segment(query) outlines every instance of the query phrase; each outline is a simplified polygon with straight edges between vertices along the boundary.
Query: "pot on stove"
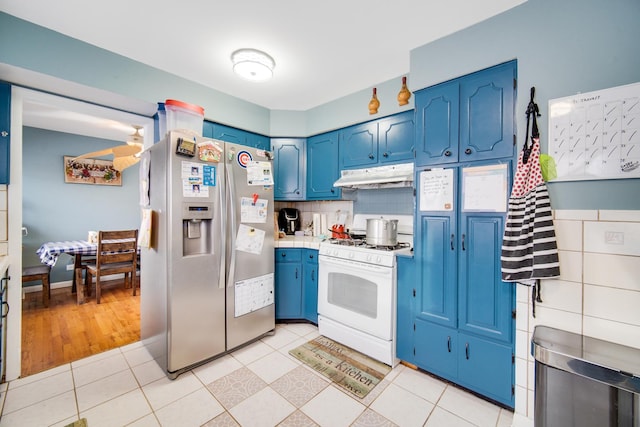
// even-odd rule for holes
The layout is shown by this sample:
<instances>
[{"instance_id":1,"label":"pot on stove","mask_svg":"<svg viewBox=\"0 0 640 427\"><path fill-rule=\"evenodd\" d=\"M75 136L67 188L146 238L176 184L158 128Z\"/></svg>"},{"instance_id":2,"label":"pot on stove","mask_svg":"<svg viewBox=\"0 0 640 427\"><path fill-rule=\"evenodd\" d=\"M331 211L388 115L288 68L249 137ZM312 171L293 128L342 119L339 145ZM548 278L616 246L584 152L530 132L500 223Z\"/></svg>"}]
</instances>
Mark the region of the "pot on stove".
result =
<instances>
[{"instance_id":1,"label":"pot on stove","mask_svg":"<svg viewBox=\"0 0 640 427\"><path fill-rule=\"evenodd\" d=\"M373 218L367 219L366 234L366 243L370 245L387 246L395 246L397 243L397 236L398 220L388 220L381 217L380 219Z\"/></svg>"}]
</instances>

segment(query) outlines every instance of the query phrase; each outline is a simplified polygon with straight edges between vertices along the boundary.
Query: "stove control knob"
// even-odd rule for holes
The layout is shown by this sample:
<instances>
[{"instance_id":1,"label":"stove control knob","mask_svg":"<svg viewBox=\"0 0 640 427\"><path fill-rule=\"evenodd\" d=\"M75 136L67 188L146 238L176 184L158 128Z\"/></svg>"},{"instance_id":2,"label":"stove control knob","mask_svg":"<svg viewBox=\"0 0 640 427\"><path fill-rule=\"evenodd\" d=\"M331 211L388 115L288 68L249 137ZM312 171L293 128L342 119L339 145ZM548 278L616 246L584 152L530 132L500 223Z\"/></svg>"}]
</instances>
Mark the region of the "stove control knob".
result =
<instances>
[{"instance_id":1,"label":"stove control knob","mask_svg":"<svg viewBox=\"0 0 640 427\"><path fill-rule=\"evenodd\" d=\"M348 256L350 257L348 258L352 258L350 259L354 258L355 254L352 252L350 252Z\"/></svg>"},{"instance_id":2,"label":"stove control knob","mask_svg":"<svg viewBox=\"0 0 640 427\"><path fill-rule=\"evenodd\" d=\"M366 258L367 261L370 262L372 261L372 255L370 254L368 254Z\"/></svg>"},{"instance_id":3,"label":"stove control knob","mask_svg":"<svg viewBox=\"0 0 640 427\"><path fill-rule=\"evenodd\" d=\"M376 262L379 263L381 263L382 259L381 256L377 256L376 258Z\"/></svg>"}]
</instances>

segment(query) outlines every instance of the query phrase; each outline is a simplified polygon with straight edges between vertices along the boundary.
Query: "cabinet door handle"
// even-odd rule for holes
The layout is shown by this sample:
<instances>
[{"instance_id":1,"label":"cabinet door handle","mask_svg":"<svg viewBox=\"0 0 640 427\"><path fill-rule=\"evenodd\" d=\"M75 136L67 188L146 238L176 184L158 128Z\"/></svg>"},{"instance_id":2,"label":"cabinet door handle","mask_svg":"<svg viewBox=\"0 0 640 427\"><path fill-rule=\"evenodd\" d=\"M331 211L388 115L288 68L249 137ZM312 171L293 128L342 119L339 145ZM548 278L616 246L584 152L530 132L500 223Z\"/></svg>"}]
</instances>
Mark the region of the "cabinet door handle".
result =
<instances>
[{"instance_id":1,"label":"cabinet door handle","mask_svg":"<svg viewBox=\"0 0 640 427\"><path fill-rule=\"evenodd\" d=\"M468 149L465 149L464 153L468 155L469 155L473 152L472 151L470 148L466 148Z\"/></svg>"},{"instance_id":2,"label":"cabinet door handle","mask_svg":"<svg viewBox=\"0 0 640 427\"><path fill-rule=\"evenodd\" d=\"M374 159L374 158L373 154L369 154L368 158L369 156L369 159Z\"/></svg>"},{"instance_id":3,"label":"cabinet door handle","mask_svg":"<svg viewBox=\"0 0 640 427\"><path fill-rule=\"evenodd\" d=\"M451 351L451 338L452 337L448 336L447 343L447 347L449 354Z\"/></svg>"},{"instance_id":4,"label":"cabinet door handle","mask_svg":"<svg viewBox=\"0 0 640 427\"><path fill-rule=\"evenodd\" d=\"M453 234L451 234L450 242L450 246L452 251L454 250L454 243L455 235Z\"/></svg>"},{"instance_id":5,"label":"cabinet door handle","mask_svg":"<svg viewBox=\"0 0 640 427\"><path fill-rule=\"evenodd\" d=\"M2 313L1 317L4 318L6 318L10 310L10 306L9 306L8 302L3 301L2 304ZM6 306L6 310L5 312L5 308Z\"/></svg>"},{"instance_id":6,"label":"cabinet door handle","mask_svg":"<svg viewBox=\"0 0 640 427\"><path fill-rule=\"evenodd\" d=\"M312 270L311 275L311 280L314 281L315 281L315 270Z\"/></svg>"},{"instance_id":7,"label":"cabinet door handle","mask_svg":"<svg viewBox=\"0 0 640 427\"><path fill-rule=\"evenodd\" d=\"M284 252L283 252L281 253L281 257L284 257L282 258L286 257L286 253Z\"/></svg>"},{"instance_id":8,"label":"cabinet door handle","mask_svg":"<svg viewBox=\"0 0 640 427\"><path fill-rule=\"evenodd\" d=\"M332 192L330 193L335 193L335 189L332 188L330 191Z\"/></svg>"},{"instance_id":9,"label":"cabinet door handle","mask_svg":"<svg viewBox=\"0 0 640 427\"><path fill-rule=\"evenodd\" d=\"M295 273L295 277L297 280L298 276L298 268L296 268Z\"/></svg>"},{"instance_id":10,"label":"cabinet door handle","mask_svg":"<svg viewBox=\"0 0 640 427\"><path fill-rule=\"evenodd\" d=\"M383 157L385 157L385 158L389 156L387 152L385 152L384 154L383 152Z\"/></svg>"},{"instance_id":11,"label":"cabinet door handle","mask_svg":"<svg viewBox=\"0 0 640 427\"><path fill-rule=\"evenodd\" d=\"M449 150L446 150L444 153L444 154L446 157L450 157L452 154L453 153Z\"/></svg>"},{"instance_id":12,"label":"cabinet door handle","mask_svg":"<svg viewBox=\"0 0 640 427\"><path fill-rule=\"evenodd\" d=\"M465 354L467 361L469 358L469 345L467 342L465 345Z\"/></svg>"},{"instance_id":13,"label":"cabinet door handle","mask_svg":"<svg viewBox=\"0 0 640 427\"><path fill-rule=\"evenodd\" d=\"M462 250L464 251L466 250L465 247L465 237L466 237L464 233L462 235L462 243L461 241L462 246Z\"/></svg>"}]
</instances>

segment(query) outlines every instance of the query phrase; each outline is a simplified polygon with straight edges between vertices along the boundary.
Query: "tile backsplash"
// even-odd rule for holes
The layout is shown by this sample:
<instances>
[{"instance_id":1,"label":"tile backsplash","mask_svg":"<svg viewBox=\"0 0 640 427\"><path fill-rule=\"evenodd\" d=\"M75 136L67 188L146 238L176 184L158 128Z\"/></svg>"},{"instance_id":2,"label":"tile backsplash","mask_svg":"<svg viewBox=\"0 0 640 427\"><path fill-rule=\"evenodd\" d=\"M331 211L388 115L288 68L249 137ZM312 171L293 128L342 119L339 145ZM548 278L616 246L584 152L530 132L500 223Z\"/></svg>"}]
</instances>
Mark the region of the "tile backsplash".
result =
<instances>
[{"instance_id":1,"label":"tile backsplash","mask_svg":"<svg viewBox=\"0 0 640 427\"><path fill-rule=\"evenodd\" d=\"M558 280L543 280L541 284L542 303L536 303L536 317L532 317L531 289L525 286L517 285L516 358L516 412L532 420L534 415L534 359L530 352L530 344L535 325L544 325L640 349L640 250L640 211L590 210L558 210L553 213L560 260L561 275Z\"/></svg>"}]
</instances>

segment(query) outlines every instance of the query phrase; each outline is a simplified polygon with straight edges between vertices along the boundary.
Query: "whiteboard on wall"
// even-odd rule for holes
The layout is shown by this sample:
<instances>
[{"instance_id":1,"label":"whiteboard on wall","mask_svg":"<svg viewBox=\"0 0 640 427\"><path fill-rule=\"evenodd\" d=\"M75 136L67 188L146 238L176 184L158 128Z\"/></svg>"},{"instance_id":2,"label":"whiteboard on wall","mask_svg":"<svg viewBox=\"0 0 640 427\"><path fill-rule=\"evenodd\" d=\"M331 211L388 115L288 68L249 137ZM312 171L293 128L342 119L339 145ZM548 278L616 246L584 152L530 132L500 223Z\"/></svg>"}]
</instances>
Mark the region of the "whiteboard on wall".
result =
<instances>
[{"instance_id":1,"label":"whiteboard on wall","mask_svg":"<svg viewBox=\"0 0 640 427\"><path fill-rule=\"evenodd\" d=\"M627 85L561 98L549 100L549 153L555 161L557 172L557 181L640 178L640 83Z\"/></svg>"}]
</instances>

